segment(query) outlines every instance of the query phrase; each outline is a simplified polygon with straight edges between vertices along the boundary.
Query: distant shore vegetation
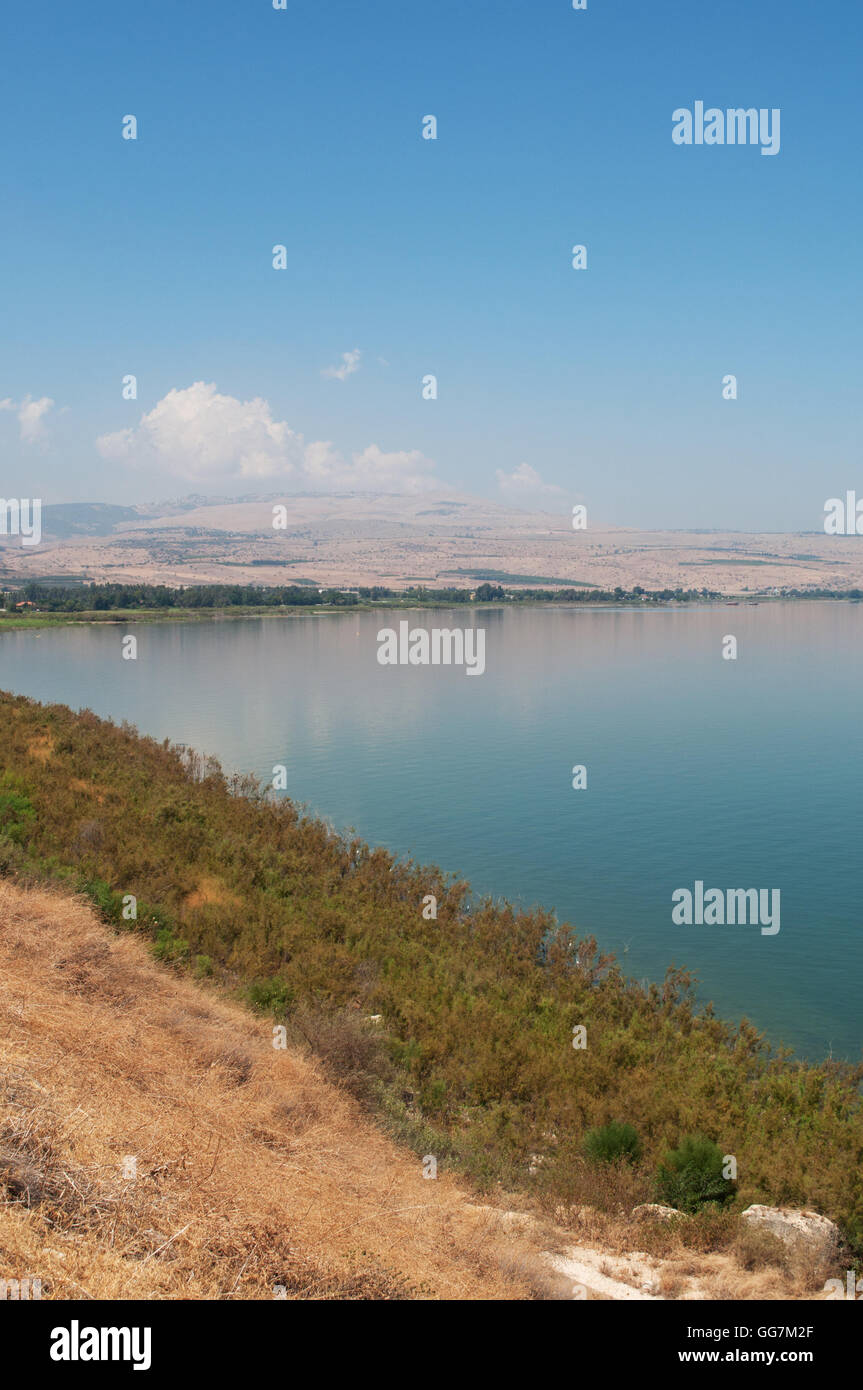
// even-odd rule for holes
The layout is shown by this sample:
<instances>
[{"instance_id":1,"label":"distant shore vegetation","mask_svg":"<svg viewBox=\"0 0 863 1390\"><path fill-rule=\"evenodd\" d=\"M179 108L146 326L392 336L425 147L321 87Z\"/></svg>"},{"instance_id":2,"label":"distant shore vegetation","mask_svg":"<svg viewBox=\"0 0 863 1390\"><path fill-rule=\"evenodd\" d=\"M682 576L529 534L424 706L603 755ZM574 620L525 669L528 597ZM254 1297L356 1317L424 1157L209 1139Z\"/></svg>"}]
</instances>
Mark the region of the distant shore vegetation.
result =
<instances>
[{"instance_id":1,"label":"distant shore vegetation","mask_svg":"<svg viewBox=\"0 0 863 1390\"><path fill-rule=\"evenodd\" d=\"M493 604L520 606L556 604L603 605L657 605L732 602L740 604L782 600L862 600L863 590L796 589L773 593L729 596L709 588L683 588L650 590L638 585L631 588L600 589L577 582L575 587L511 588L487 580L472 587L432 587L417 583L403 590L378 585L341 588L321 587L309 582L284 586L214 584L177 587L150 584L33 582L1 591L0 628L41 626L70 621L98 622L133 618L149 620L205 617L220 614L234 617L381 607L406 608Z\"/></svg>"},{"instance_id":2,"label":"distant shore vegetation","mask_svg":"<svg viewBox=\"0 0 863 1390\"><path fill-rule=\"evenodd\" d=\"M282 586L236 585L195 585L180 587L140 584L100 584L67 586L35 582L4 594L6 614L20 613L23 608L35 608L44 613L74 614L140 610L259 609L366 606L380 604L391 606L443 605L473 603L578 602L692 602L723 597L719 593L705 589L668 589L649 592L642 588L605 590L586 586L507 590L500 583L482 582L472 588L456 587L435 588L419 584L398 590L382 586L361 586L354 588L325 588L307 584Z\"/></svg>"}]
</instances>

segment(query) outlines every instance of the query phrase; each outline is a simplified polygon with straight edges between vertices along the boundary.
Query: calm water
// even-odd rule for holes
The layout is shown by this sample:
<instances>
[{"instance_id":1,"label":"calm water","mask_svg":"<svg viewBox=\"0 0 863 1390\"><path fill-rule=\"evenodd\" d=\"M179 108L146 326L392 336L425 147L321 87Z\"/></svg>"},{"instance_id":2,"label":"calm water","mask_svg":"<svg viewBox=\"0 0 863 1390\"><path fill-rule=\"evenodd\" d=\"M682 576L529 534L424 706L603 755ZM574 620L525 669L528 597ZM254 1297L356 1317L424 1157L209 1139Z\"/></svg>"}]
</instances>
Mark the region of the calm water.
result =
<instances>
[{"instance_id":1,"label":"calm water","mask_svg":"<svg viewBox=\"0 0 863 1390\"><path fill-rule=\"evenodd\" d=\"M672 960L697 972L701 996L729 1018L744 1016L806 1055L859 1056L863 1039L858 1002L863 978L863 924L858 884L863 736L863 606L785 604L668 611L545 609L348 615L4 633L0 639L0 687L135 723L142 731L217 754L226 770L252 770L269 782L274 764L287 765L289 795L371 842L466 876L476 890L549 906L620 955L629 974L659 980ZM478 678L454 668L381 667L375 633L405 617L425 628L475 622L486 629L486 673ZM770 938L754 927L674 926L670 894L698 879L708 887L780 888L781 931ZM131 630L138 636L138 661L121 660L121 635ZM722 637L731 632L739 639L738 661L721 659ZM571 767L587 765L588 790L571 789Z\"/></svg>"}]
</instances>

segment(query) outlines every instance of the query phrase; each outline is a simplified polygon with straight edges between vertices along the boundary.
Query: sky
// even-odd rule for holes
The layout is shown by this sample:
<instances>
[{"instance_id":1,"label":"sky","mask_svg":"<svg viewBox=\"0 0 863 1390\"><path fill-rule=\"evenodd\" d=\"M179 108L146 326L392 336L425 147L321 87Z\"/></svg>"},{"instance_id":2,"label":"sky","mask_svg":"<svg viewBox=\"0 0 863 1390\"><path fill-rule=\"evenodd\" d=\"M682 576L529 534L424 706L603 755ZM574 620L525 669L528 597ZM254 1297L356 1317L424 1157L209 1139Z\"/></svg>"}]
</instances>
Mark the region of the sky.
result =
<instances>
[{"instance_id":1,"label":"sky","mask_svg":"<svg viewBox=\"0 0 863 1390\"><path fill-rule=\"evenodd\" d=\"M148 502L187 495L235 496L297 491L452 491L561 512L583 501L592 520L628 526L754 530L821 530L826 498L861 491L860 61L863 9L856 0L728 0L710 7L687 0L591 0L577 12L569 0L284 0L206 0L19 4L7 11L0 80L4 204L0 228L0 452L3 494L59 501ZM695 105L781 110L781 147L675 144L672 112ZM587 247L587 268L572 269L572 246ZM723 398L723 378L737 377L737 399ZM437 140L422 138L427 115L437 118ZM137 139L122 138L126 116L137 118ZM285 247L285 269L273 268L273 247ZM124 399L125 377L136 377L137 398ZM437 398L422 396L427 377L437 378Z\"/></svg>"}]
</instances>

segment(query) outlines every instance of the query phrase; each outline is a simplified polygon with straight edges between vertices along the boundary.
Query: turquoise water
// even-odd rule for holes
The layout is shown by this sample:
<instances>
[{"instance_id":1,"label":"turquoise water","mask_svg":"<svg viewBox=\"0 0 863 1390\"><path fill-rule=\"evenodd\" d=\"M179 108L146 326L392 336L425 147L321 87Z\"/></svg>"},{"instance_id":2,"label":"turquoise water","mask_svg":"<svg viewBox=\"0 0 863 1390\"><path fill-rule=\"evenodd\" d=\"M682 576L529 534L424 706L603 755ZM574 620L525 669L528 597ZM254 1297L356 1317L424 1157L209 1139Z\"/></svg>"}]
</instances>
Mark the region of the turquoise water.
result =
<instances>
[{"instance_id":1,"label":"turquoise water","mask_svg":"<svg viewBox=\"0 0 863 1390\"><path fill-rule=\"evenodd\" d=\"M843 604L780 604L669 610L551 608L425 611L409 615L414 627L453 627L472 622L486 629L486 671L472 678L459 668L380 666L376 632L406 617L404 611L4 633L0 639L0 687L134 723L144 732L216 754L227 770L251 770L269 782L275 764L287 766L289 795L367 840L467 877L475 890L551 907L620 956L628 974L658 981L672 961L697 972L701 996L732 1020L744 1016L803 1055L859 1057L863 1040L859 1003L863 973L863 920L858 883L862 756L863 607ZM675 926L671 919L671 892L700 878L707 887L780 888L781 931L765 937L756 926ZM130 631L138 637L138 660L121 659L121 637ZM572 790L572 765L587 765L587 790ZM738 660L722 660L722 638L738 637Z\"/></svg>"}]
</instances>

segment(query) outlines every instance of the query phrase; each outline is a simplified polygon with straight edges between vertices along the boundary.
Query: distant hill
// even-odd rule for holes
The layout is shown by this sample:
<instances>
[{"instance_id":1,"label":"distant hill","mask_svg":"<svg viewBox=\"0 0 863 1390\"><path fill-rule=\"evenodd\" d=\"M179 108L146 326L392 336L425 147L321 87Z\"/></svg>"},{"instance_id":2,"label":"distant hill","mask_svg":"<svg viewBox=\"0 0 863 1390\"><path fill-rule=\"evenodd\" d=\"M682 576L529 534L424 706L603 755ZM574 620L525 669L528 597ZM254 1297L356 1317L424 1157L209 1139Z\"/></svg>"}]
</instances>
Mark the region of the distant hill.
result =
<instances>
[{"instance_id":1,"label":"distant hill","mask_svg":"<svg viewBox=\"0 0 863 1390\"><path fill-rule=\"evenodd\" d=\"M16 536L0 537L3 578L13 583L41 577L83 575L92 580L173 585L278 582L290 566L318 587L384 586L398 589L417 583L439 588L451 574L503 575L508 587L530 587L525 580L567 587L719 590L722 594L775 597L784 593L825 591L843 593L863 587L863 537L727 533L715 531L646 531L605 525L590 507L587 528L574 530L569 498L552 498L556 511L527 510L506 499L494 500L447 491L415 494L275 494L224 498L197 495L133 506L92 503L53 503L43 506L43 544L25 547ZM285 510L274 527L274 506Z\"/></svg>"},{"instance_id":2,"label":"distant hill","mask_svg":"<svg viewBox=\"0 0 863 1390\"><path fill-rule=\"evenodd\" d=\"M42 535L63 539L76 536L109 536L120 523L140 520L140 510L134 507L95 503L49 503L42 506Z\"/></svg>"}]
</instances>

